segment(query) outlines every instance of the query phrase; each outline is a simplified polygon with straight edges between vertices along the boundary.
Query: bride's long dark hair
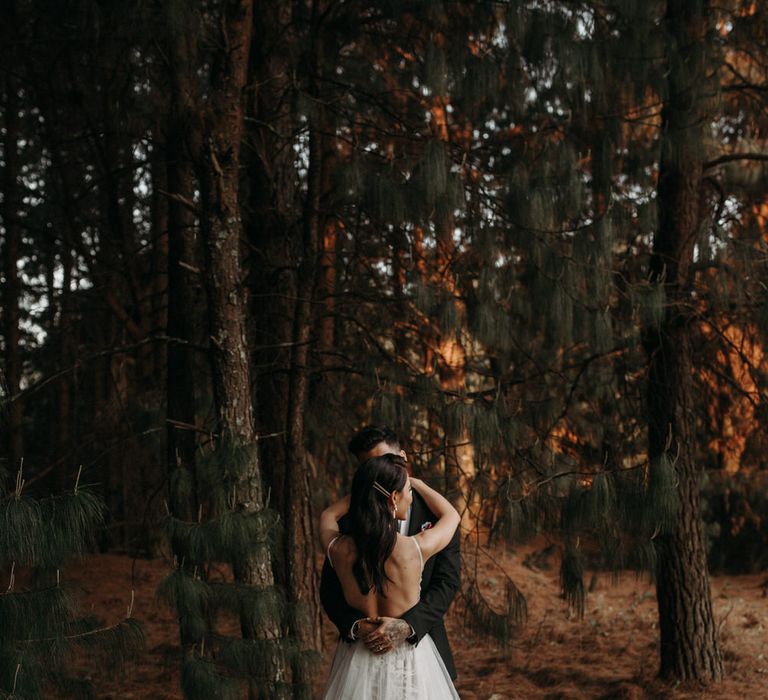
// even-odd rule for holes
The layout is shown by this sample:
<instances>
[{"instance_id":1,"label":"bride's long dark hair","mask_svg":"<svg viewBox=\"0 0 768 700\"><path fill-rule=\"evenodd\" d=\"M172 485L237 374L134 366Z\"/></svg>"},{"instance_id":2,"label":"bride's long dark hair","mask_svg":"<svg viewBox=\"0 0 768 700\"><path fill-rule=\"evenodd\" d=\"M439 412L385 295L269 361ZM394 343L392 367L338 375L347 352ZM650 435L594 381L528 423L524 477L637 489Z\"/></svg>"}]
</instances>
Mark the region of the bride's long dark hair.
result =
<instances>
[{"instance_id":1,"label":"bride's long dark hair","mask_svg":"<svg viewBox=\"0 0 768 700\"><path fill-rule=\"evenodd\" d=\"M407 478L406 462L400 455L386 454L368 460L359 467L353 479L351 490L351 499L348 519L349 531L357 548L357 558L353 565L353 573L362 594L367 594L372 589L383 595L383 587L388 579L383 566L392 552L397 538L397 521L394 517L387 496L375 487L375 482L386 492L400 491L404 488Z\"/></svg>"}]
</instances>

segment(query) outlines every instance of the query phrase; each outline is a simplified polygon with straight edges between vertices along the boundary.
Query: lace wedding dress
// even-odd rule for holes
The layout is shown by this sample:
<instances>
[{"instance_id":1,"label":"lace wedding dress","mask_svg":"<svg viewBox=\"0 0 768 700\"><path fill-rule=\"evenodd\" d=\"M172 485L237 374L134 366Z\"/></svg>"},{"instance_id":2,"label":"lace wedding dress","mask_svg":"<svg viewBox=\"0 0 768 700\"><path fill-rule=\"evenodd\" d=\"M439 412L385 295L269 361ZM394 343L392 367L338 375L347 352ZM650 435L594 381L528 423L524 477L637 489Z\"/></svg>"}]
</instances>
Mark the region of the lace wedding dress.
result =
<instances>
[{"instance_id":1,"label":"lace wedding dress","mask_svg":"<svg viewBox=\"0 0 768 700\"><path fill-rule=\"evenodd\" d=\"M447 670L430 636L426 634L416 646L405 641L390 652L375 656L360 640L350 643L340 640L335 653L323 700L460 700ZM423 557L417 539L411 538L416 546L423 571ZM329 561L332 541L328 546Z\"/></svg>"},{"instance_id":2,"label":"lace wedding dress","mask_svg":"<svg viewBox=\"0 0 768 700\"><path fill-rule=\"evenodd\" d=\"M444 700L459 699L450 677L431 638L427 635L415 646L406 641L385 655L373 655L361 641L350 643L340 641L335 654L328 682L323 700Z\"/></svg>"}]
</instances>

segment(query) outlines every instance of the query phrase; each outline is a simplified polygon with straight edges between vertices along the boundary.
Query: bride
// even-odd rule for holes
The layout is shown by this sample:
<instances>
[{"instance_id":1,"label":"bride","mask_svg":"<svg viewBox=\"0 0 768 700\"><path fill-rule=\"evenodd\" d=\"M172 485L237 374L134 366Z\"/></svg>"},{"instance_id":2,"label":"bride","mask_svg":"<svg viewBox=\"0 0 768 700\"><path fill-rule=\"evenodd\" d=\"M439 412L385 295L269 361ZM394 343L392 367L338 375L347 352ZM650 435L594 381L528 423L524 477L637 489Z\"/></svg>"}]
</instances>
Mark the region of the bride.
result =
<instances>
[{"instance_id":1,"label":"bride","mask_svg":"<svg viewBox=\"0 0 768 700\"><path fill-rule=\"evenodd\" d=\"M404 459L400 455L386 454L366 461L357 471L352 482L351 494L326 509L320 517L320 537L329 559L337 574L347 603L372 619L384 616L397 618L418 603L424 562L449 543L460 521L459 514L447 500L420 480L409 477ZM324 695L325 700L372 700L376 699L441 700L459 697L432 639L427 635L416 646L405 642L386 654L375 655L359 640L351 644L339 641ZM397 519L406 519L414 487L438 519L434 526L409 538L398 533ZM344 536L340 532L338 519L347 514Z\"/></svg>"}]
</instances>

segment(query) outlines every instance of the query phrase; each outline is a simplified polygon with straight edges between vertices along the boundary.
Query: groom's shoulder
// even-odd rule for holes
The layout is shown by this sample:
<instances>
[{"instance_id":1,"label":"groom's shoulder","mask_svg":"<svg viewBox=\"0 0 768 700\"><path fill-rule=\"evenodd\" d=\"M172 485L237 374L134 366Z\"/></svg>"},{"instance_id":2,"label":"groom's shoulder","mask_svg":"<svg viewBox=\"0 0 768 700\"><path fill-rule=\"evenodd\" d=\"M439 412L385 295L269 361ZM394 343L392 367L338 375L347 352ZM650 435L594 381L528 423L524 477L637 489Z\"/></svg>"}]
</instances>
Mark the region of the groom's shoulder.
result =
<instances>
[{"instance_id":1,"label":"groom's shoulder","mask_svg":"<svg viewBox=\"0 0 768 700\"><path fill-rule=\"evenodd\" d=\"M423 497L414 488L413 492L412 515L417 515L425 519L431 519L432 521L436 520L436 517L426 504Z\"/></svg>"},{"instance_id":2,"label":"groom's shoulder","mask_svg":"<svg viewBox=\"0 0 768 700\"><path fill-rule=\"evenodd\" d=\"M422 496L414 489L413 492L413 500L411 514L411 520L410 533L415 534L431 526L437 521L437 517L427 506ZM437 555L440 556L444 555L448 552L459 553L459 536L457 530L448 546Z\"/></svg>"}]
</instances>

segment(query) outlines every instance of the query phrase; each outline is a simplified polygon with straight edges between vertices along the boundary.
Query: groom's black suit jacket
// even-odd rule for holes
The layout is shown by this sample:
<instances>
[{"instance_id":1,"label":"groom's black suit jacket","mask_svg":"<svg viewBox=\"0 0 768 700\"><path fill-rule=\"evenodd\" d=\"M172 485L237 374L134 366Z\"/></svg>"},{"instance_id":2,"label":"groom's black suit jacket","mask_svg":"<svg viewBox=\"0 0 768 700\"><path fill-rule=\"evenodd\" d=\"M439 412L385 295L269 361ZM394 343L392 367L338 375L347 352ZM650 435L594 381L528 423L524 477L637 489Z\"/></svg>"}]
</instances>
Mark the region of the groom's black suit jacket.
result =
<instances>
[{"instance_id":1,"label":"groom's black suit jacket","mask_svg":"<svg viewBox=\"0 0 768 700\"><path fill-rule=\"evenodd\" d=\"M456 671L448 640L443 618L460 586L460 555L458 528L450 543L440 552L427 561L422 574L421 594L419 603L401 616L416 631L412 643L417 644L428 632L434 642L452 679L456 679ZM346 603L338 576L325 558L322 573L320 591L321 602L328 616L337 627L343 639L351 643L349 635L353 623L366 616ZM414 488L408 535L414 535L421 531L426 523L436 524L437 518L427 507L423 499ZM339 522L342 533L346 528L346 518L342 518Z\"/></svg>"}]
</instances>

